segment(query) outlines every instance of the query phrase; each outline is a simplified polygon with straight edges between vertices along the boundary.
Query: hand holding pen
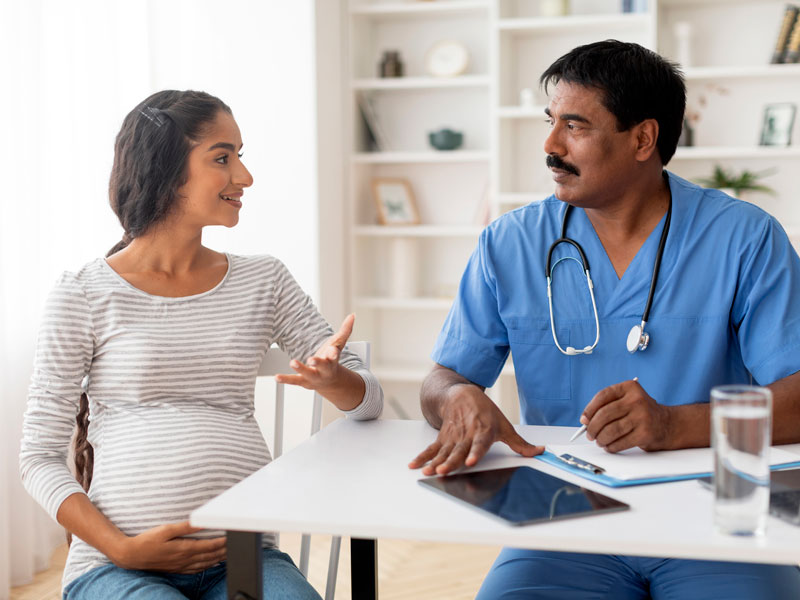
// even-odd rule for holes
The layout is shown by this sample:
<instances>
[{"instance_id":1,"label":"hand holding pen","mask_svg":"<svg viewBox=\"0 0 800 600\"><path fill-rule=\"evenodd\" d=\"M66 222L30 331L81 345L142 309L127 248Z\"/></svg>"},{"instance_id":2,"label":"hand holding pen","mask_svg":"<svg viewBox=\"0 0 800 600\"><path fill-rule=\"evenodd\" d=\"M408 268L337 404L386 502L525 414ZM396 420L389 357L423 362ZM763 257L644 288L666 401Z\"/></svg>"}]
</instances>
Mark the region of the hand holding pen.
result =
<instances>
[{"instance_id":1,"label":"hand holding pen","mask_svg":"<svg viewBox=\"0 0 800 600\"><path fill-rule=\"evenodd\" d=\"M595 440L599 446L610 452L617 452L637 446L645 450L659 450L668 448L672 438L670 428L671 407L661 405L647 394L638 382L637 378L606 387L597 393L585 408L581 419L584 424L573 437L574 440L585 431L589 440Z\"/></svg>"},{"instance_id":2,"label":"hand holding pen","mask_svg":"<svg viewBox=\"0 0 800 600\"><path fill-rule=\"evenodd\" d=\"M588 420L587 418L587 423L581 425L579 429L572 435L569 441L570 443L572 442L587 431ZM638 381L638 376L632 379L633 383ZM583 418L586 418L584 413Z\"/></svg>"}]
</instances>

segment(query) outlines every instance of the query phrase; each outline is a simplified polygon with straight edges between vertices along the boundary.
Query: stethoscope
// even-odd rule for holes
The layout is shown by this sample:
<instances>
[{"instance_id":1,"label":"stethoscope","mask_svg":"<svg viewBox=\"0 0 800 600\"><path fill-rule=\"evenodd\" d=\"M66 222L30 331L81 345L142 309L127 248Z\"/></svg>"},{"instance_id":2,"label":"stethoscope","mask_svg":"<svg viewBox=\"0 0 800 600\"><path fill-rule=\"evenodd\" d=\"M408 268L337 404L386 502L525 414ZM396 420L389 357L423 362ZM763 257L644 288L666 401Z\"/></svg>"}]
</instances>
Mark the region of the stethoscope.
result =
<instances>
[{"instance_id":1,"label":"stethoscope","mask_svg":"<svg viewBox=\"0 0 800 600\"><path fill-rule=\"evenodd\" d=\"M566 230L569 214L572 206L567 204L563 217L560 236L549 248L546 263L547 292L548 296L551 330L555 344L560 352L569 356L581 354L590 354L597 345L599 340L599 320L588 261L583 250L577 242L566 236ZM564 260L573 260L580 263L585 273L593 309L596 331L596 336L592 345L579 349L568 346L565 350L560 345L555 330L551 284L551 275L557 265ZM663 230L661 235L654 265L648 297L640 324L633 326L628 335L626 343L628 352L632 354L637 351L643 351L649 346L650 334L644 330L652 304L662 257L670 226L672 198L670 189L670 198ZM551 266L551 260L554 249L561 243L566 243L574 247L580 256L580 261L572 256L566 256L559 259Z\"/></svg>"}]
</instances>

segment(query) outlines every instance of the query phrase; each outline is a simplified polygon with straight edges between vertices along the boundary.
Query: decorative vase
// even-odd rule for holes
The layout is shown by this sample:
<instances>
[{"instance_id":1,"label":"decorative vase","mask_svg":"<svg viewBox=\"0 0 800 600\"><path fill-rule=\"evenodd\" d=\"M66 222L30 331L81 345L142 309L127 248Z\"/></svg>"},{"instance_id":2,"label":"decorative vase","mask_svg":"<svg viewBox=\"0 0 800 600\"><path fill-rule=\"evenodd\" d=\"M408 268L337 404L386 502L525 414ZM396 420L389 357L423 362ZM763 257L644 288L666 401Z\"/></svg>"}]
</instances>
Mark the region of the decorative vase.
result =
<instances>
[{"instance_id":1,"label":"decorative vase","mask_svg":"<svg viewBox=\"0 0 800 600\"><path fill-rule=\"evenodd\" d=\"M428 134L429 143L438 150L453 150L459 148L463 142L463 133L446 128L442 129Z\"/></svg>"},{"instance_id":2,"label":"decorative vase","mask_svg":"<svg viewBox=\"0 0 800 600\"><path fill-rule=\"evenodd\" d=\"M384 51L382 59L379 66L379 76L383 78L402 77L404 73L404 66L401 60L399 51L389 50Z\"/></svg>"}]
</instances>

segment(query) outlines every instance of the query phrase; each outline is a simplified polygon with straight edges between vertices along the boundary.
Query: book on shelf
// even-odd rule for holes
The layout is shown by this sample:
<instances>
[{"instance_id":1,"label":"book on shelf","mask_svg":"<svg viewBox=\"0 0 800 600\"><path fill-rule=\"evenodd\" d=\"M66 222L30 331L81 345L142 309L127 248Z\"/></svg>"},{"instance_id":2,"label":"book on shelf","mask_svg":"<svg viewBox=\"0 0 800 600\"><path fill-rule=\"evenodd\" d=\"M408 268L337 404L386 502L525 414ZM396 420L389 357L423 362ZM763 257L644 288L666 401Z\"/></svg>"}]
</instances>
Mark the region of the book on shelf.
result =
<instances>
[{"instance_id":1,"label":"book on shelf","mask_svg":"<svg viewBox=\"0 0 800 600\"><path fill-rule=\"evenodd\" d=\"M358 106L363 121L365 133L365 143L367 150L383 152L391 150L385 131L381 125L371 97L369 94L363 92L358 94Z\"/></svg>"},{"instance_id":2,"label":"book on shelf","mask_svg":"<svg viewBox=\"0 0 800 600\"><path fill-rule=\"evenodd\" d=\"M796 63L800 62L800 11L798 11L798 15L796 16L783 58L783 63Z\"/></svg>"},{"instance_id":3,"label":"book on shelf","mask_svg":"<svg viewBox=\"0 0 800 600\"><path fill-rule=\"evenodd\" d=\"M777 64L789 62L797 62L798 52L800 49L800 6L787 3L782 19L774 49L771 61L772 64ZM794 51L792 52L792 42L794 42Z\"/></svg>"}]
</instances>

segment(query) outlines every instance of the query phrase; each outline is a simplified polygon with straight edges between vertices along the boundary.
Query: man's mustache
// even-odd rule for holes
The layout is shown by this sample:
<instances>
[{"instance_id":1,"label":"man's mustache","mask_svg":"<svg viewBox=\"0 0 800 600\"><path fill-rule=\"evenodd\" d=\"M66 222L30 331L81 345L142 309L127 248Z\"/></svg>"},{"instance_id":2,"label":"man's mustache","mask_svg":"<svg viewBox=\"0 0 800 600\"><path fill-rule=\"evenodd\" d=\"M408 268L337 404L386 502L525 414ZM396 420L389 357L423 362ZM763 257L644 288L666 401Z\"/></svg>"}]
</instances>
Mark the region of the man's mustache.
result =
<instances>
[{"instance_id":1,"label":"man's mustache","mask_svg":"<svg viewBox=\"0 0 800 600\"><path fill-rule=\"evenodd\" d=\"M564 162L561 158L556 155L547 155L546 160L546 166L549 168L554 168L559 169L578 176L580 175L578 168L568 163Z\"/></svg>"}]
</instances>

